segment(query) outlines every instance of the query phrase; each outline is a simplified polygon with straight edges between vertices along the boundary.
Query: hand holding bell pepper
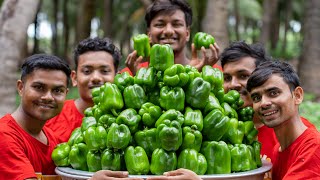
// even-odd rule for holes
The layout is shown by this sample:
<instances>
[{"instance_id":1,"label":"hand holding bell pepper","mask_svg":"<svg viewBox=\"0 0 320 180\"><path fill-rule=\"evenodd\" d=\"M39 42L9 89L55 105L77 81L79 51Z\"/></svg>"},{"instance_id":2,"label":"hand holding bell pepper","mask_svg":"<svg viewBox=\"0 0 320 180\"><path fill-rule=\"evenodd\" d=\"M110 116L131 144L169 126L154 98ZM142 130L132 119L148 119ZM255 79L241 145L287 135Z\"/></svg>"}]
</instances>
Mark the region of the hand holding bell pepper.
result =
<instances>
[{"instance_id":1,"label":"hand holding bell pepper","mask_svg":"<svg viewBox=\"0 0 320 180\"><path fill-rule=\"evenodd\" d=\"M193 43L194 43L196 49L201 49L202 46L206 48L206 49L210 47L210 44L214 44L215 40L213 36L209 34L202 32L197 32L194 37L193 39Z\"/></svg>"},{"instance_id":2,"label":"hand holding bell pepper","mask_svg":"<svg viewBox=\"0 0 320 180\"><path fill-rule=\"evenodd\" d=\"M133 44L134 47L134 50L136 50L138 56L147 57L150 55L150 46L149 37L145 34L139 34L133 37L134 46Z\"/></svg>"}]
</instances>

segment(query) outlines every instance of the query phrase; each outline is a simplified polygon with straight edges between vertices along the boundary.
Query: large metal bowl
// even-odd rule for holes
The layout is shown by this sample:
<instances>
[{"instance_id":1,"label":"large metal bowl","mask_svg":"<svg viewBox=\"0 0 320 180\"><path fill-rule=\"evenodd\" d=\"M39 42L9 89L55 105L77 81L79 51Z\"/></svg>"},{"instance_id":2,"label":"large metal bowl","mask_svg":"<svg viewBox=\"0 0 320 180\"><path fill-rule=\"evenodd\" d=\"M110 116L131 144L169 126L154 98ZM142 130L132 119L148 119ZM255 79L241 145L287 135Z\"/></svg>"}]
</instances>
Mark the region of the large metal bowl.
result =
<instances>
[{"instance_id":1,"label":"large metal bowl","mask_svg":"<svg viewBox=\"0 0 320 180\"><path fill-rule=\"evenodd\" d=\"M199 176L203 179L208 180L248 180L246 179L255 180L263 180L264 176L265 173L269 171L272 167L271 163L265 160L262 160L263 164L262 167L252 170L244 172L235 173L227 174L219 174L207 175L203 175ZM91 172L77 170L67 167L57 167L54 171L60 176L61 176L62 180L78 180L87 179L91 177L92 177L93 173ZM156 176L154 175L129 175L129 177L135 177L142 178L147 179L145 178L152 176Z\"/></svg>"}]
</instances>

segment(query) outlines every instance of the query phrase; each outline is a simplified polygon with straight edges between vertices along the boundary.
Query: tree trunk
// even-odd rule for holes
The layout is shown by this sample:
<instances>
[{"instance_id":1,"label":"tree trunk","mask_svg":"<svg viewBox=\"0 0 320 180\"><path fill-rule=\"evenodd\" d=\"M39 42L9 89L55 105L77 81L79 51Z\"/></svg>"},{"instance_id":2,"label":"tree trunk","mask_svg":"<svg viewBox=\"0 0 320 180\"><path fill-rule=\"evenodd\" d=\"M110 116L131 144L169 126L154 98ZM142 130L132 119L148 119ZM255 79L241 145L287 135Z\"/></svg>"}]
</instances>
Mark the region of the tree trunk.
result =
<instances>
[{"instance_id":1,"label":"tree trunk","mask_svg":"<svg viewBox=\"0 0 320 180\"><path fill-rule=\"evenodd\" d=\"M320 101L320 85L319 81L320 77L319 71L320 71L320 24L320 0L307 0L309 1L304 1L305 5L304 14L305 12L304 21L304 35L302 53L301 60L300 58L298 69L300 80L305 91L310 93L314 93Z\"/></svg>"},{"instance_id":2,"label":"tree trunk","mask_svg":"<svg viewBox=\"0 0 320 180\"><path fill-rule=\"evenodd\" d=\"M23 49L26 39L27 29L29 25L33 22L37 11L39 0L7 0L3 2L0 13L0 47L3 51L0 53L0 95L1 99L0 108L0 117L8 113L12 113L16 106L16 92L17 68L18 62L24 57L21 57L22 47Z\"/></svg>"},{"instance_id":3,"label":"tree trunk","mask_svg":"<svg viewBox=\"0 0 320 180\"><path fill-rule=\"evenodd\" d=\"M229 42L228 31L228 8L227 10L228 4L228 0L211 0L207 1L207 7L206 12L202 25L204 32L211 34L215 37L215 39L221 50L221 51L228 46Z\"/></svg>"},{"instance_id":4,"label":"tree trunk","mask_svg":"<svg viewBox=\"0 0 320 180\"><path fill-rule=\"evenodd\" d=\"M107 37L111 38L113 33L112 32L112 13L113 7L112 9L113 0L104 0L104 23L103 21L104 25L104 36Z\"/></svg>"},{"instance_id":5,"label":"tree trunk","mask_svg":"<svg viewBox=\"0 0 320 180\"><path fill-rule=\"evenodd\" d=\"M95 0L82 0L80 4L80 8L78 10L77 19L76 42L75 42L76 44L82 40L89 37L91 32L91 21L95 15Z\"/></svg>"},{"instance_id":6,"label":"tree trunk","mask_svg":"<svg viewBox=\"0 0 320 180\"><path fill-rule=\"evenodd\" d=\"M235 30L236 40L240 40L239 27L240 20L239 9L239 0L234 0L234 8L235 24Z\"/></svg>"},{"instance_id":7,"label":"tree trunk","mask_svg":"<svg viewBox=\"0 0 320 180\"><path fill-rule=\"evenodd\" d=\"M68 0L64 0L63 3L63 37L64 37L63 39L64 43L63 41L64 46L63 51L63 56L66 61L68 61L69 64L72 64L70 59L68 55L69 53L69 38L70 28L68 16Z\"/></svg>"},{"instance_id":8,"label":"tree trunk","mask_svg":"<svg viewBox=\"0 0 320 180\"><path fill-rule=\"evenodd\" d=\"M53 5L52 13L53 15L53 23L51 24L52 36L51 44L52 52L53 54L58 55L59 51L58 46L59 48L58 43L58 14L59 0L54 0L52 1Z\"/></svg>"},{"instance_id":9,"label":"tree trunk","mask_svg":"<svg viewBox=\"0 0 320 180\"><path fill-rule=\"evenodd\" d=\"M263 1L263 11L264 11L263 15L262 24L262 28L260 38L260 42L264 45L267 43L270 38L271 33L271 29L273 25L272 24L273 17L275 17L276 12L278 4L278 0L269 0L267 1Z\"/></svg>"},{"instance_id":10,"label":"tree trunk","mask_svg":"<svg viewBox=\"0 0 320 180\"><path fill-rule=\"evenodd\" d=\"M282 52L286 52L287 42L287 34L289 27L289 22L291 19L292 8L292 4L291 0L287 0L285 4L285 12L284 29L284 34L282 46Z\"/></svg>"},{"instance_id":11,"label":"tree trunk","mask_svg":"<svg viewBox=\"0 0 320 180\"><path fill-rule=\"evenodd\" d=\"M39 38L38 40L39 36L39 25L38 14L40 10L42 2L42 0L40 0L39 4L38 4L36 16L34 20L34 44L33 48L32 53L33 54L39 53Z\"/></svg>"}]
</instances>

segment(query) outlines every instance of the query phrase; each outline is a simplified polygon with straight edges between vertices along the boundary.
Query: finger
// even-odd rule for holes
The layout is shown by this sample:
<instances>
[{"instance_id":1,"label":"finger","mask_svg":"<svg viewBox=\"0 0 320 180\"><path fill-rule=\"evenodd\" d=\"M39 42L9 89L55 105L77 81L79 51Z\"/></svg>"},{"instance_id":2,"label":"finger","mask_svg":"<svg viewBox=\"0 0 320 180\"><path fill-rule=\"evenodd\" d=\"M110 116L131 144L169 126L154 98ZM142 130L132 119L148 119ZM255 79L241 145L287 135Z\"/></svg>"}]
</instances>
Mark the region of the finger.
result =
<instances>
[{"instance_id":1,"label":"finger","mask_svg":"<svg viewBox=\"0 0 320 180\"><path fill-rule=\"evenodd\" d=\"M117 171L103 170L105 171L105 175L110 177L114 177L123 178L128 177L128 172L124 171Z\"/></svg>"},{"instance_id":2,"label":"finger","mask_svg":"<svg viewBox=\"0 0 320 180\"><path fill-rule=\"evenodd\" d=\"M220 48L217 43L215 43L213 44L216 50L218 55L219 55L220 51Z\"/></svg>"},{"instance_id":3,"label":"finger","mask_svg":"<svg viewBox=\"0 0 320 180\"><path fill-rule=\"evenodd\" d=\"M139 63L138 64L142 62L143 60L143 58L144 57L140 56L135 60L135 63Z\"/></svg>"},{"instance_id":4,"label":"finger","mask_svg":"<svg viewBox=\"0 0 320 180\"><path fill-rule=\"evenodd\" d=\"M183 170L181 169L176 169L178 170L169 171L164 173L165 176L174 176L181 175Z\"/></svg>"},{"instance_id":5,"label":"finger","mask_svg":"<svg viewBox=\"0 0 320 180\"><path fill-rule=\"evenodd\" d=\"M210 45L210 48L212 52L212 58L215 64L218 60L219 58L219 47L217 48L216 46L212 45Z\"/></svg>"},{"instance_id":6,"label":"finger","mask_svg":"<svg viewBox=\"0 0 320 180\"><path fill-rule=\"evenodd\" d=\"M193 42L191 46L192 54L192 59L197 59L197 51L194 45L194 44Z\"/></svg>"},{"instance_id":7,"label":"finger","mask_svg":"<svg viewBox=\"0 0 320 180\"><path fill-rule=\"evenodd\" d=\"M203 56L202 64L205 64L203 65L209 64L209 57L207 57L207 53L205 48L203 46L201 49Z\"/></svg>"}]
</instances>

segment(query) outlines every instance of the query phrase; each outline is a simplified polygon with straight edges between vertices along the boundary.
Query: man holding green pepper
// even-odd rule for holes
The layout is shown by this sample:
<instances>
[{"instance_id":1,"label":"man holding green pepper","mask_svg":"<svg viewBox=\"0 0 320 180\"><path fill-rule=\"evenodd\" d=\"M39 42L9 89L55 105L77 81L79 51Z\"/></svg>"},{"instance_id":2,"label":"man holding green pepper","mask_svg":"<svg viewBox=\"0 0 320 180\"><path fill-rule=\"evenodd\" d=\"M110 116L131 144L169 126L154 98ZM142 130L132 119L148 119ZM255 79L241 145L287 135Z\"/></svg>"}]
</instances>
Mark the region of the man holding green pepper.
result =
<instances>
[{"instance_id":1,"label":"man holding green pepper","mask_svg":"<svg viewBox=\"0 0 320 180\"><path fill-rule=\"evenodd\" d=\"M219 49L218 45L215 43L205 46L211 50L211 56L209 56L204 47L200 47L202 53L203 59L198 58L197 53L197 49L193 44L191 48L192 54L191 60L186 55L185 48L187 43L190 39L190 27L192 23L192 11L190 7L185 0L157 0L150 5L146 12L145 19L147 26L147 34L149 37L151 45L158 44L169 44L172 48L174 52L174 60L175 64L180 64L185 65L189 64L195 67L200 71L204 65L214 65L218 61ZM138 55L137 51L133 51L132 53L127 56L126 62L127 68L120 71L122 72L127 71L132 73L134 76L139 68L149 66L148 62L143 62L143 56Z\"/></svg>"}]
</instances>

